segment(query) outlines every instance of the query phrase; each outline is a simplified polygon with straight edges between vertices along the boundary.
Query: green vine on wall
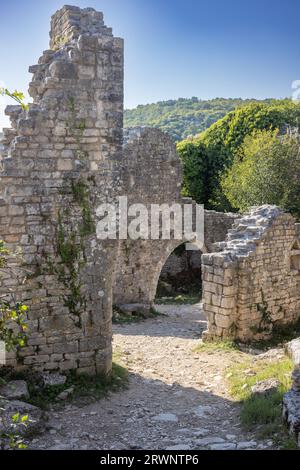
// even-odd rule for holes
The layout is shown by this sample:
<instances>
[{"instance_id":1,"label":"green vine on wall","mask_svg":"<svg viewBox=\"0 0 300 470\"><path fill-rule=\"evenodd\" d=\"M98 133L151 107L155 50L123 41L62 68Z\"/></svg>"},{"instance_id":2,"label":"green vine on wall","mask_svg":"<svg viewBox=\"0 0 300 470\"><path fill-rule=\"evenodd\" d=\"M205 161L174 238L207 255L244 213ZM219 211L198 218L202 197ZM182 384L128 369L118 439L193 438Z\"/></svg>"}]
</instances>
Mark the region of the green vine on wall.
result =
<instances>
[{"instance_id":1,"label":"green vine on wall","mask_svg":"<svg viewBox=\"0 0 300 470\"><path fill-rule=\"evenodd\" d=\"M90 207L89 200L90 198L89 189L85 181L81 179L76 182L72 181L71 184L71 188L74 201L81 207L81 213L82 219L79 228L80 236L83 237L88 236L94 233L96 229L95 224L93 220L92 213Z\"/></svg>"},{"instance_id":2,"label":"green vine on wall","mask_svg":"<svg viewBox=\"0 0 300 470\"><path fill-rule=\"evenodd\" d=\"M86 303L85 299L81 292L81 283L79 274L79 270L85 263L84 238L89 236L95 233L95 227L90 206L90 192L87 184L82 178L76 181L71 181L70 191L72 195L72 202L76 204L80 207L81 215L76 221L76 225L68 230L67 228L70 223L70 211L68 207L64 209L60 209L58 216L58 224L56 241L57 249L57 253L61 260L61 262L58 266L54 267L59 279L70 293L65 298L65 306L67 306L71 314L77 317L76 325L81 328L81 312Z\"/></svg>"},{"instance_id":3,"label":"green vine on wall","mask_svg":"<svg viewBox=\"0 0 300 470\"><path fill-rule=\"evenodd\" d=\"M79 274L79 270L85 263L86 259L84 245L84 238L89 236L95 233L96 229L90 206L90 193L88 183L82 178L76 180L72 180L70 185L62 189L61 195L72 195L72 203L76 204L80 209L80 217L76 217L76 222L70 225L71 215L69 207L60 208L58 216L58 224L56 240L57 253L62 262L57 266L52 266L58 275L59 280L62 282L69 294L65 296L64 302L71 314L77 318L76 325L81 328L81 312L87 302L82 294L82 288ZM79 119L77 114L75 97L68 97L67 107L70 113L70 118L66 121L66 126L69 134L75 139L77 148L76 153L76 158L81 161L85 160L88 156L88 152L84 150L81 142L86 128L86 124L84 119Z\"/></svg>"}]
</instances>

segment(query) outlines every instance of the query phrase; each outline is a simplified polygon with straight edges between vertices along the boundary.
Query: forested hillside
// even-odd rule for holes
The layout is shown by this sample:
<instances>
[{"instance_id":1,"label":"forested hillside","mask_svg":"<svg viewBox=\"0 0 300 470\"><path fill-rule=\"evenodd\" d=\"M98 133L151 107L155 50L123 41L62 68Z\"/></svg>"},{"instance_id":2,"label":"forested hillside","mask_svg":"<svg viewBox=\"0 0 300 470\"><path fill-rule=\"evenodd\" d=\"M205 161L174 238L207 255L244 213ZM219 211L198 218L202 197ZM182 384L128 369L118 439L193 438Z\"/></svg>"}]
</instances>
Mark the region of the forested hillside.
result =
<instances>
[{"instance_id":1,"label":"forested hillside","mask_svg":"<svg viewBox=\"0 0 300 470\"><path fill-rule=\"evenodd\" d=\"M215 122L222 118L229 112L241 106L246 105L252 102L258 102L258 100L250 100L217 98L210 100L202 100L195 97L189 99L183 99L164 101L153 104L141 105L134 109L125 111L124 122L125 127L145 126L156 127L167 133L173 138L178 141L182 140L192 135L196 135L210 127ZM275 101L271 99L260 101L269 104Z\"/></svg>"}]
</instances>

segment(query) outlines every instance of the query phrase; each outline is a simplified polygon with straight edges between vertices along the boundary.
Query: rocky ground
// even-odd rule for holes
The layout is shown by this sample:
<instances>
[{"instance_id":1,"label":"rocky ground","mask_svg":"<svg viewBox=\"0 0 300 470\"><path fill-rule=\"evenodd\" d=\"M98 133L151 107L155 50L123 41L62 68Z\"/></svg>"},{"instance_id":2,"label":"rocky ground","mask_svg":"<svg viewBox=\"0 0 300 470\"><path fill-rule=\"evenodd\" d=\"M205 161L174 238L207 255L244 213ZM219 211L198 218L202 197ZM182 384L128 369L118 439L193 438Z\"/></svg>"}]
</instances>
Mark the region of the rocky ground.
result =
<instances>
[{"instance_id":1,"label":"rocky ground","mask_svg":"<svg viewBox=\"0 0 300 470\"><path fill-rule=\"evenodd\" d=\"M245 432L242 428L239 419L239 405L230 398L224 378L224 371L228 365L242 360L240 353L235 351L223 353L193 352L206 325L205 319L201 315L200 305L192 306L169 306L156 306L163 315L139 323L114 326L114 347L119 361L129 369L129 385L127 389L112 394L107 398L84 407L80 407L70 404L60 411L52 411L47 426L48 430L31 442L28 448L37 449L150 449L154 450L245 449L274 449L272 441L260 441L255 434Z\"/></svg>"}]
</instances>

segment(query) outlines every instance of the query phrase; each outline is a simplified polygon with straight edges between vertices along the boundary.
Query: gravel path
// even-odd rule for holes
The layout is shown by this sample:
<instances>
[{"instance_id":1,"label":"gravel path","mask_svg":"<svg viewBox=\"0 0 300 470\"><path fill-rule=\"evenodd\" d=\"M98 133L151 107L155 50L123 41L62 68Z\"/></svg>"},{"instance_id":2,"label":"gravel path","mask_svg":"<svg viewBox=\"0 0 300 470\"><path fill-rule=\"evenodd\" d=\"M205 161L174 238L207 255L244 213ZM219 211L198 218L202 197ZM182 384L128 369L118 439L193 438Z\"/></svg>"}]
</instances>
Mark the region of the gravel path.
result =
<instances>
[{"instance_id":1,"label":"gravel path","mask_svg":"<svg viewBox=\"0 0 300 470\"><path fill-rule=\"evenodd\" d=\"M242 359L239 352L219 353L210 354L206 353L196 354L193 350L198 343L206 324L200 305L190 306L159 306L155 307L164 315L139 323L114 326L114 347L123 364L128 368L130 373L128 389L112 394L108 398L81 408L69 404L64 410L52 412L48 431L31 443L30 448L41 449L147 449L158 450L239 449L272 448L272 442L256 440L255 435L243 432L239 420L239 405L233 401L228 394L223 377L225 368L232 363Z\"/></svg>"}]
</instances>

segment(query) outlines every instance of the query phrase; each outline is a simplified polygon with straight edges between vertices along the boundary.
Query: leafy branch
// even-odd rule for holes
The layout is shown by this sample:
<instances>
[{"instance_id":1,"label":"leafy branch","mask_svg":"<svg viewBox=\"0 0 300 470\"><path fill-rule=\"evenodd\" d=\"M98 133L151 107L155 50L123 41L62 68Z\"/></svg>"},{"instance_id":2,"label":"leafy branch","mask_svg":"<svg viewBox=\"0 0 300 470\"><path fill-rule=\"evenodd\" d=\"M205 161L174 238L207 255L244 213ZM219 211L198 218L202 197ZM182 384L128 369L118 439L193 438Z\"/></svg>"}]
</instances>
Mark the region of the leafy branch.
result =
<instances>
[{"instance_id":1,"label":"leafy branch","mask_svg":"<svg viewBox=\"0 0 300 470\"><path fill-rule=\"evenodd\" d=\"M22 92L18 92L16 89L14 92L10 92L7 88L0 88L0 95L9 97L16 101L21 106L23 110L27 110L29 108L28 104L24 103L25 97L25 96Z\"/></svg>"},{"instance_id":2,"label":"leafy branch","mask_svg":"<svg viewBox=\"0 0 300 470\"><path fill-rule=\"evenodd\" d=\"M9 448L13 450L18 449L23 450L27 448L27 446L24 442L23 439L19 433L19 431L22 427L26 428L31 420L30 420L28 415L21 416L19 412L14 414L11 418L10 428L8 432L3 432L0 436L1 440L0 441L0 448L4 449L8 441Z\"/></svg>"}]
</instances>

